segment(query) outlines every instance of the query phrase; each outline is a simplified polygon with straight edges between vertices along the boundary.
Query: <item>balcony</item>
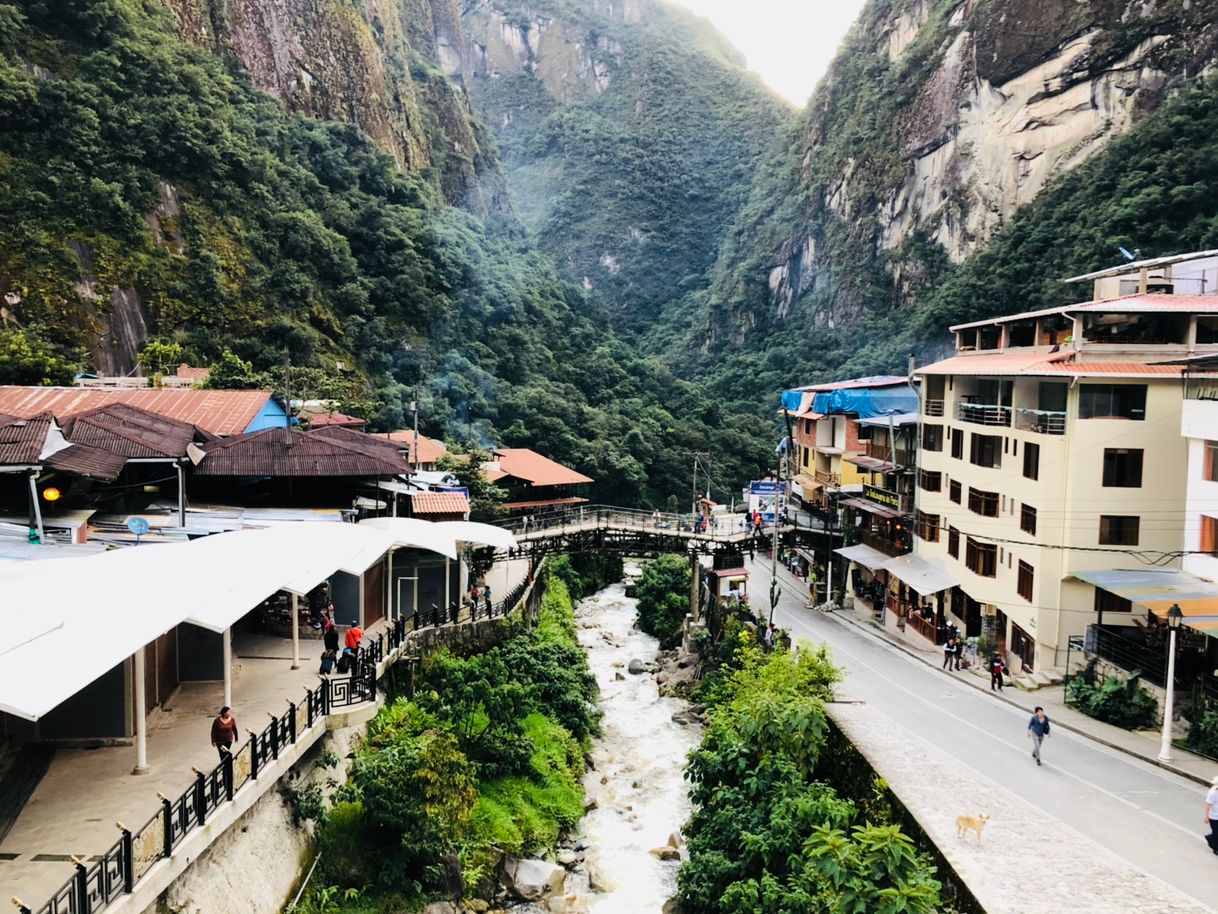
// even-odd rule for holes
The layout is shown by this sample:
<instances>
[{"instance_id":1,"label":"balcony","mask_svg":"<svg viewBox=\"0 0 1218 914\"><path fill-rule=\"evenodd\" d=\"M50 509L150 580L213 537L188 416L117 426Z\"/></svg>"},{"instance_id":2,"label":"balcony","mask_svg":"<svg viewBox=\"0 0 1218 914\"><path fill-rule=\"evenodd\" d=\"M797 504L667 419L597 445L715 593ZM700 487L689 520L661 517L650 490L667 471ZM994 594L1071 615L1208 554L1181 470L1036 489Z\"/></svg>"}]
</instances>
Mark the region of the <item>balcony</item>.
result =
<instances>
[{"instance_id":1,"label":"balcony","mask_svg":"<svg viewBox=\"0 0 1218 914\"><path fill-rule=\"evenodd\" d=\"M814 472L814 476L817 481L827 486L840 486L840 474L830 472L817 469Z\"/></svg>"},{"instance_id":2,"label":"balcony","mask_svg":"<svg viewBox=\"0 0 1218 914\"><path fill-rule=\"evenodd\" d=\"M960 421L986 426L995 426L1010 427L1012 410L1008 407L992 403L976 403L957 401L955 405L954 418Z\"/></svg>"},{"instance_id":3,"label":"balcony","mask_svg":"<svg viewBox=\"0 0 1218 914\"><path fill-rule=\"evenodd\" d=\"M944 399L926 399L924 402L924 414L929 417L942 417L944 414Z\"/></svg>"},{"instance_id":4,"label":"balcony","mask_svg":"<svg viewBox=\"0 0 1218 914\"><path fill-rule=\"evenodd\" d=\"M1014 425L1015 429L1050 435L1064 435L1066 427L1066 413L1062 411L1048 411L1025 408L1015 409L1015 421Z\"/></svg>"},{"instance_id":5,"label":"balcony","mask_svg":"<svg viewBox=\"0 0 1218 914\"><path fill-rule=\"evenodd\" d=\"M856 531L857 542L868 546L890 557L896 557L909 553L909 544L907 540L894 541L880 533L861 528Z\"/></svg>"},{"instance_id":6,"label":"balcony","mask_svg":"<svg viewBox=\"0 0 1218 914\"><path fill-rule=\"evenodd\" d=\"M888 443L873 442L869 441L864 455L870 458L887 462L892 459L893 453ZM907 467L911 465L909 451L898 447L895 452L895 466L900 467Z\"/></svg>"}]
</instances>

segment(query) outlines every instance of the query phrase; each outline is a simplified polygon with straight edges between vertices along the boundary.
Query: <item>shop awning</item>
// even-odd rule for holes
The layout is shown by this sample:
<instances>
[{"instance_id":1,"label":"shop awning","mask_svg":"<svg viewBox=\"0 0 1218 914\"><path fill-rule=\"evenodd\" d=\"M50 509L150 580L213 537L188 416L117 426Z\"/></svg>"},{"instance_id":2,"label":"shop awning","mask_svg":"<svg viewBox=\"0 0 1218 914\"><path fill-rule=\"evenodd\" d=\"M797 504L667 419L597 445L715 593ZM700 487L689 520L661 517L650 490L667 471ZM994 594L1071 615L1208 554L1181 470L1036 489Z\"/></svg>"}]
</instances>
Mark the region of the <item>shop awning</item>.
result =
<instances>
[{"instance_id":1,"label":"shop awning","mask_svg":"<svg viewBox=\"0 0 1218 914\"><path fill-rule=\"evenodd\" d=\"M823 487L822 483L818 481L813 477L805 474L801 474L794 477L793 482L805 492L814 491Z\"/></svg>"},{"instance_id":2,"label":"shop awning","mask_svg":"<svg viewBox=\"0 0 1218 914\"><path fill-rule=\"evenodd\" d=\"M893 469L895 465L888 461L875 458L864 455L852 455L845 455L843 460L870 472L885 472Z\"/></svg>"},{"instance_id":3,"label":"shop awning","mask_svg":"<svg viewBox=\"0 0 1218 914\"><path fill-rule=\"evenodd\" d=\"M905 584L923 596L928 596L958 585L958 580L938 566L916 555L910 554L888 559L881 567L888 571Z\"/></svg>"},{"instance_id":4,"label":"shop awning","mask_svg":"<svg viewBox=\"0 0 1218 914\"><path fill-rule=\"evenodd\" d=\"M834 552L855 563L863 566L871 570L879 569L891 557L865 544L851 546L835 549Z\"/></svg>"},{"instance_id":5,"label":"shop awning","mask_svg":"<svg viewBox=\"0 0 1218 914\"><path fill-rule=\"evenodd\" d=\"M747 577L749 573L747 569L743 567L736 567L728 569L715 569L711 571L712 575L721 578Z\"/></svg>"},{"instance_id":6,"label":"shop awning","mask_svg":"<svg viewBox=\"0 0 1218 914\"><path fill-rule=\"evenodd\" d=\"M1117 595L1151 611L1163 619L1172 605L1179 605L1185 618L1184 624L1191 628L1218 632L1218 585L1180 570L1118 570L1071 571L1067 577L1089 584Z\"/></svg>"},{"instance_id":7,"label":"shop awning","mask_svg":"<svg viewBox=\"0 0 1218 914\"><path fill-rule=\"evenodd\" d=\"M846 507L852 507L888 519L903 517L903 512L897 511L878 504L878 503L862 498L850 498L839 501L839 505Z\"/></svg>"}]
</instances>

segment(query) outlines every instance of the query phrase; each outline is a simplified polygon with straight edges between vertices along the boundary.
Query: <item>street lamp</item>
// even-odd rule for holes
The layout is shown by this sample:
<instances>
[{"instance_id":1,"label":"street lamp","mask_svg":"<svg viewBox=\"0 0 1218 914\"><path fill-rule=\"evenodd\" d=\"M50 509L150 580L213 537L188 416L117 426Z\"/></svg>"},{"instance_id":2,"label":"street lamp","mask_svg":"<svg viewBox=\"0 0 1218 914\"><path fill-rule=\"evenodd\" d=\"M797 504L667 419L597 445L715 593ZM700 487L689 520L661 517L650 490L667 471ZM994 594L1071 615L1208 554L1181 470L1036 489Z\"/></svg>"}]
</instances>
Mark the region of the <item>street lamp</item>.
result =
<instances>
[{"instance_id":1,"label":"street lamp","mask_svg":"<svg viewBox=\"0 0 1218 914\"><path fill-rule=\"evenodd\" d=\"M1169 630L1169 650L1166 683L1166 696L1164 709L1160 752L1157 757L1163 761L1173 761L1171 752L1172 738L1171 734L1174 697L1174 678L1176 651L1176 635L1184 614L1178 604L1173 604L1167 613L1166 617Z\"/></svg>"}]
</instances>

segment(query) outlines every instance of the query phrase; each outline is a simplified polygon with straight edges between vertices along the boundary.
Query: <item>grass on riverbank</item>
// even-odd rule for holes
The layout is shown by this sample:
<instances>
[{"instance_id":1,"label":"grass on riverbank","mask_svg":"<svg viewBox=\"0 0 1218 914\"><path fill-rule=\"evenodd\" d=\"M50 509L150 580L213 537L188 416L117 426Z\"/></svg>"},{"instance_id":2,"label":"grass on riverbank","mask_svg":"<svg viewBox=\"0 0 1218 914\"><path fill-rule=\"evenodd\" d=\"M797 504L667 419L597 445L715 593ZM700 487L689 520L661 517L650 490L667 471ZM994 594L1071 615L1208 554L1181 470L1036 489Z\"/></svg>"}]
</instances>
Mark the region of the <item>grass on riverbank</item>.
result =
<instances>
[{"instance_id":1,"label":"grass on riverbank","mask_svg":"<svg viewBox=\"0 0 1218 914\"><path fill-rule=\"evenodd\" d=\"M678 896L685 914L754 914L758 912L816 914L846 911L927 914L941 910L941 888L932 865L900 828L886 820L884 805L873 801L880 785L869 784L864 796L845 798L834 787L836 761L827 747L828 721L823 707L840 675L825 649L763 653L750 631L729 623L719 666L700 694L708 709L708 724L701 746L692 753L686 768L695 809L684 829L689 853L678 874Z\"/></svg>"},{"instance_id":2,"label":"grass on riverbank","mask_svg":"<svg viewBox=\"0 0 1218 914\"><path fill-rule=\"evenodd\" d=\"M547 850L583 815L582 777L585 751L598 726L596 686L583 651L575 639L573 602L563 579L550 574L535 626L507 621L500 645L465 658L443 650L427 659L413 700L400 697L379 712L356 752L349 782L335 794L335 804L318 825L318 842L323 854L317 883L301 911L321 913L340 903L342 910L407 910L431 897L470 894L487 887L499 854L525 855Z\"/></svg>"}]
</instances>

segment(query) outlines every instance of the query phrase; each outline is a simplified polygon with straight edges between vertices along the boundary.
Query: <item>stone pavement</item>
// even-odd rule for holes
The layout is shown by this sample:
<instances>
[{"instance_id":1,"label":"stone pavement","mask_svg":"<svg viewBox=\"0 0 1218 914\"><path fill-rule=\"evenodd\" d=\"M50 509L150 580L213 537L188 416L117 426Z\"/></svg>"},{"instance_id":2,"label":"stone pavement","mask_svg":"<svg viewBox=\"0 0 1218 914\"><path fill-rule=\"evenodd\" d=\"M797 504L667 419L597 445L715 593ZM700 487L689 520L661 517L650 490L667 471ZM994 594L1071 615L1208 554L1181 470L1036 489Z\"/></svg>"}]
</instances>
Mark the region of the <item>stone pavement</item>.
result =
<instances>
[{"instance_id":1,"label":"stone pavement","mask_svg":"<svg viewBox=\"0 0 1218 914\"><path fill-rule=\"evenodd\" d=\"M915 818L988 914L1193 914L1210 910L1157 878L1130 867L1128 863L1004 787L905 730L892 727L890 718L865 704L835 703L826 706L830 717L884 779L896 797ZM956 816L989 814L980 844L971 832L963 840L956 835Z\"/></svg>"},{"instance_id":2,"label":"stone pavement","mask_svg":"<svg viewBox=\"0 0 1218 914\"><path fill-rule=\"evenodd\" d=\"M57 749L48 771L0 846L0 898L20 897L26 904L41 904L73 874L68 855L87 857L105 852L119 838L116 821L137 830L159 809L158 791L174 799L191 785L194 767L209 772L218 762L216 751L210 744L210 725L224 699L222 682L185 683L171 695L166 707L155 710L148 719L149 775L133 776L134 746ZM289 701L301 702L307 688L316 685L321 640L301 639L301 669L292 671L290 639L236 636L234 640L233 709L241 731L265 729L273 712L283 714Z\"/></svg>"},{"instance_id":3,"label":"stone pavement","mask_svg":"<svg viewBox=\"0 0 1218 914\"><path fill-rule=\"evenodd\" d=\"M1135 757L1208 787L1213 777L1218 774L1218 762L1173 746L1173 761L1159 761L1160 731L1130 731L1093 719L1066 705L1063 686L1050 686L1026 693L1010 684L1002 692L991 692L994 699L1027 711L1030 716L1035 706L1043 706L1054 725L1090 738L1108 747ZM869 607L866 611L846 610L833 613L834 618L853 625L877 638L883 639L913 657L941 671L943 659L942 649L908 628L903 632L897 630L891 618L887 618L885 627L874 621ZM966 671L954 672L942 671L944 676L951 676L982 692L990 692L988 673ZM787 588L797 588L802 596L804 586L801 580L780 566L780 582Z\"/></svg>"}]
</instances>

